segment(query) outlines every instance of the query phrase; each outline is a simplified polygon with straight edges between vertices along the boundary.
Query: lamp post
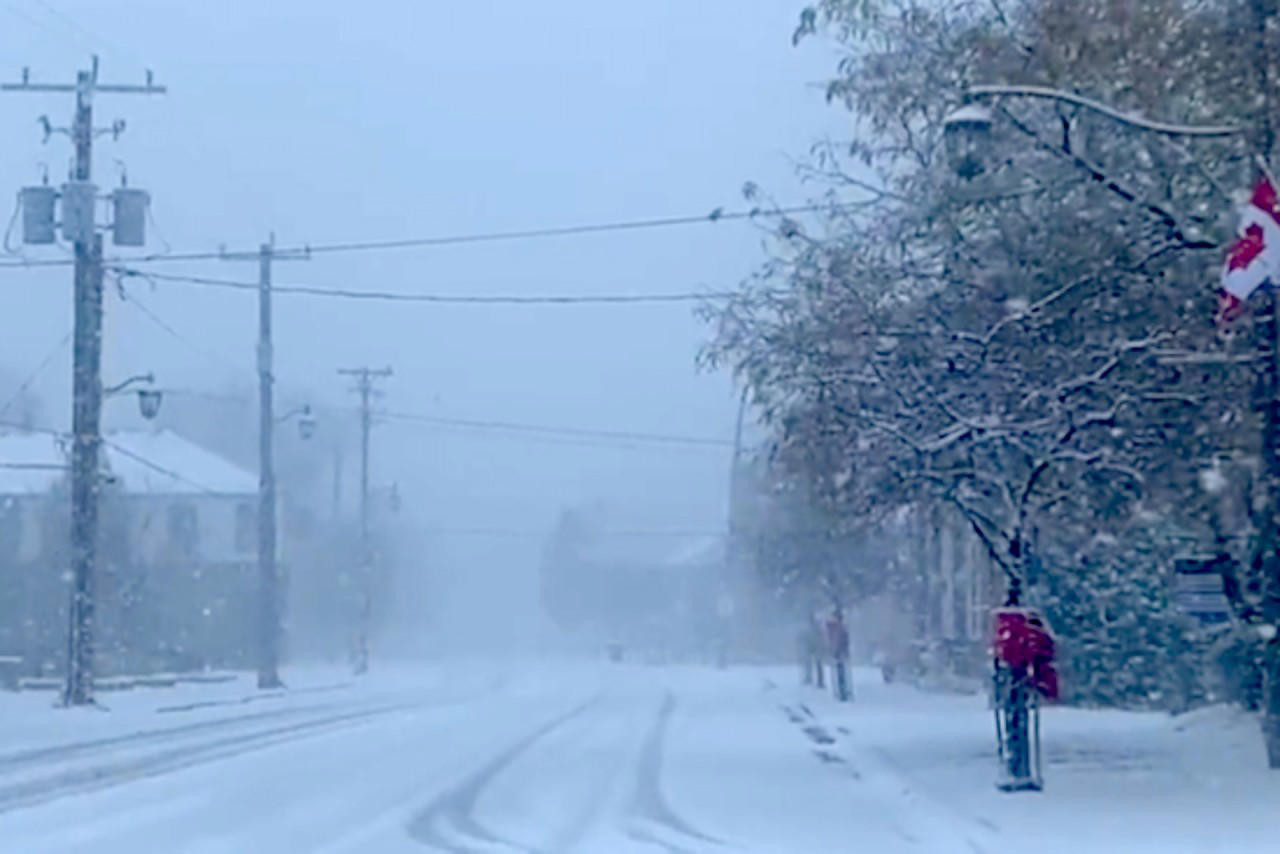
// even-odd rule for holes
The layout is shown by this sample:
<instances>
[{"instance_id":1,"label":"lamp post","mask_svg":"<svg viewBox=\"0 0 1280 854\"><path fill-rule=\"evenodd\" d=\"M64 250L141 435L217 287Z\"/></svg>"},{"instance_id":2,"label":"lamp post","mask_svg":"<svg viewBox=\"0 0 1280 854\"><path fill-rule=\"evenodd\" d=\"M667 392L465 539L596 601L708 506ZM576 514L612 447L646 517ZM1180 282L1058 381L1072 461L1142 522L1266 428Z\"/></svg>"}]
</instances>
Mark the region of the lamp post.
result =
<instances>
[{"instance_id":1,"label":"lamp post","mask_svg":"<svg viewBox=\"0 0 1280 854\"><path fill-rule=\"evenodd\" d=\"M984 111L990 120L990 111L980 105L981 100L1005 97L1049 100L1081 107L1133 128L1162 135L1210 138L1223 138L1243 135L1246 129L1236 125L1188 125L1155 121L1111 107L1100 101L1063 90L1031 85L982 84L969 87L965 93L966 103L951 113L945 120L948 124L957 120L962 121L975 110Z\"/></svg>"},{"instance_id":2,"label":"lamp post","mask_svg":"<svg viewBox=\"0 0 1280 854\"><path fill-rule=\"evenodd\" d=\"M964 94L964 102L944 118L944 135L949 156L953 167L962 178L971 178L985 171L981 158L981 151L988 143L994 122L994 112L985 102L1014 98L1048 100L1084 108L1135 130L1171 137L1224 138L1244 136L1248 129L1235 125L1187 125L1151 120L1116 109L1096 100L1067 91L1038 86L985 84L969 87Z\"/></svg>"},{"instance_id":3,"label":"lamp post","mask_svg":"<svg viewBox=\"0 0 1280 854\"><path fill-rule=\"evenodd\" d=\"M282 424L294 418L298 419L299 437L303 440L310 440L314 435L318 423L312 412L311 406L307 404L297 408L275 419L275 423Z\"/></svg>"},{"instance_id":4,"label":"lamp post","mask_svg":"<svg viewBox=\"0 0 1280 854\"><path fill-rule=\"evenodd\" d=\"M158 414L163 398L163 391L155 388L144 388L136 391L140 413L146 420L153 420ZM132 386L139 383L154 384L154 374L148 374L132 376L118 384L103 389L103 397L110 398L122 394Z\"/></svg>"},{"instance_id":5,"label":"lamp post","mask_svg":"<svg viewBox=\"0 0 1280 854\"><path fill-rule=\"evenodd\" d=\"M994 611L995 656L993 660L997 737L1003 779L998 786L1005 791L1040 790L1038 732L1033 649L1052 650L1052 643L1037 614L1021 607L1021 578L1012 578L1003 607ZM968 88L963 103L944 119L944 138L951 167L966 181L984 173L983 150L990 142L995 116L988 102L1012 98L1048 100L1083 108L1137 131L1173 137L1224 138L1243 136L1247 129L1233 125L1183 125L1151 120L1116 109L1096 100L1067 91L1028 85L981 85ZM1276 360L1280 358L1280 323L1273 308L1271 335L1275 355L1270 362L1271 392L1264 425L1263 444L1268 461L1270 502L1273 511L1280 508L1280 443L1280 374ZM1275 513L1267 515L1272 532L1264 537L1264 543L1274 543ZM1273 306L1280 306L1280 301L1273 297Z\"/></svg>"}]
</instances>

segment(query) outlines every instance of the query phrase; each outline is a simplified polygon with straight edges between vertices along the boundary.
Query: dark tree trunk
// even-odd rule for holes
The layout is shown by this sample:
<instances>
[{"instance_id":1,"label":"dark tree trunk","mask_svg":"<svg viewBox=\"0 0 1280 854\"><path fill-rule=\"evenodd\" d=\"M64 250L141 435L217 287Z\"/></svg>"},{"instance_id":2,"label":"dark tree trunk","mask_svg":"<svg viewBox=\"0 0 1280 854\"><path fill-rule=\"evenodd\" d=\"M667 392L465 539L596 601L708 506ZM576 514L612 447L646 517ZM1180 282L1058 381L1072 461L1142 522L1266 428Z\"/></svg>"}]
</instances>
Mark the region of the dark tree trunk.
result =
<instances>
[{"instance_id":1,"label":"dark tree trunk","mask_svg":"<svg viewBox=\"0 0 1280 854\"><path fill-rule=\"evenodd\" d=\"M1007 770L1009 779L1015 781L1028 780L1031 775L1029 688L1029 676L1025 668L1014 668L1009 675L1010 680L1007 717L1008 737Z\"/></svg>"},{"instance_id":2,"label":"dark tree trunk","mask_svg":"<svg viewBox=\"0 0 1280 854\"><path fill-rule=\"evenodd\" d=\"M1262 725L1269 766L1272 769L1280 769L1280 638L1272 638L1265 646L1263 653L1263 676L1264 696Z\"/></svg>"}]
</instances>

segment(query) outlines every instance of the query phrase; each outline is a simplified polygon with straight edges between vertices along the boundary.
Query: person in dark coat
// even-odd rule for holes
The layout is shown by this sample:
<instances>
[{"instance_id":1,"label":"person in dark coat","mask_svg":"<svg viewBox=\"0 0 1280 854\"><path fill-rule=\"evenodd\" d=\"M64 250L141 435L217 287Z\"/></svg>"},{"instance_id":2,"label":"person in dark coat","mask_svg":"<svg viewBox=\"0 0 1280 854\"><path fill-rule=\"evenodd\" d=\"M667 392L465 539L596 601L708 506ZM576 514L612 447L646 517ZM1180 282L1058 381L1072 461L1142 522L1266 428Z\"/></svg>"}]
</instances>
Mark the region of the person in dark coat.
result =
<instances>
[{"instance_id":1,"label":"person in dark coat","mask_svg":"<svg viewBox=\"0 0 1280 854\"><path fill-rule=\"evenodd\" d=\"M833 688L838 699L843 702L850 699L850 689L848 659L849 655L849 636L841 608L833 608L832 613L826 624L826 635L828 650L833 663Z\"/></svg>"}]
</instances>

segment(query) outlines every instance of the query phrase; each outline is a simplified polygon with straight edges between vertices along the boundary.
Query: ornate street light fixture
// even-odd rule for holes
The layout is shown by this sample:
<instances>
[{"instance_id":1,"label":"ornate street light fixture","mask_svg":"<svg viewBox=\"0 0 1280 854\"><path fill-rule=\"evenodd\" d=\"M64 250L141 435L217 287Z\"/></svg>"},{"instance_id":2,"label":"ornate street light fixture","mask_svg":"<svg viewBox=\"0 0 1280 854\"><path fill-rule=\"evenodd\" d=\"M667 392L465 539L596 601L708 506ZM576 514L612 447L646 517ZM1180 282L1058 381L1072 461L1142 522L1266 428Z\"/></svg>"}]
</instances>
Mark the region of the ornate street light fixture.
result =
<instances>
[{"instance_id":1,"label":"ornate street light fixture","mask_svg":"<svg viewBox=\"0 0 1280 854\"><path fill-rule=\"evenodd\" d=\"M310 440L314 435L318 423L309 404L295 409L276 419L276 423L283 423L295 417L298 419L298 425L299 435L302 440Z\"/></svg>"},{"instance_id":2,"label":"ornate street light fixture","mask_svg":"<svg viewBox=\"0 0 1280 854\"><path fill-rule=\"evenodd\" d=\"M985 171L984 154L989 144L993 122L992 112L988 107L974 103L966 103L949 114L944 121L944 138L949 161L956 174L968 181Z\"/></svg>"},{"instance_id":3,"label":"ornate street light fixture","mask_svg":"<svg viewBox=\"0 0 1280 854\"><path fill-rule=\"evenodd\" d=\"M157 416L163 399L163 391L154 388L142 389L136 391L140 413L146 420L152 420ZM117 384L103 389L103 396L108 398L123 394L131 386L141 383L153 385L155 381L153 373L146 373L132 376Z\"/></svg>"}]
</instances>

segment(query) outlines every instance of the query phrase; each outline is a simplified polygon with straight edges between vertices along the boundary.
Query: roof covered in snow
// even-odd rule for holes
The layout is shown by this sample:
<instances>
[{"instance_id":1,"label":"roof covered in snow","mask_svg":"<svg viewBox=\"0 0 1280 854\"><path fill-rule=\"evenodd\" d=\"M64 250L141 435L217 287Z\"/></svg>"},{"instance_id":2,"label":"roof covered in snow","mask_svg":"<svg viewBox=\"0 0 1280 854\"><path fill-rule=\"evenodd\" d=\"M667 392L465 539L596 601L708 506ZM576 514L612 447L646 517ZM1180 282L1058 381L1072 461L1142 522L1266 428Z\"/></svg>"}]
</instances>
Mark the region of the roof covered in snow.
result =
<instances>
[{"instance_id":1,"label":"roof covered in snow","mask_svg":"<svg viewBox=\"0 0 1280 854\"><path fill-rule=\"evenodd\" d=\"M46 433L16 432L0 434L0 495L12 496L25 495L38 495L46 493L66 474L67 457L61 447L59 437Z\"/></svg>"},{"instance_id":2,"label":"roof covered in snow","mask_svg":"<svg viewBox=\"0 0 1280 854\"><path fill-rule=\"evenodd\" d=\"M652 533L620 531L611 533L606 532L578 550L578 557L585 562L606 566L627 567L649 571L680 573L719 565L724 561L723 535L681 534L663 535L658 530Z\"/></svg>"},{"instance_id":3,"label":"roof covered in snow","mask_svg":"<svg viewBox=\"0 0 1280 854\"><path fill-rule=\"evenodd\" d=\"M102 447L102 469L114 479L116 488L128 494L173 495L206 494L233 495L252 495L258 492L257 476L169 430L153 431L123 431L106 434ZM65 474L69 458L65 438L46 433L15 432L0 435L0 495L28 495L48 492Z\"/></svg>"},{"instance_id":4,"label":"roof covered in snow","mask_svg":"<svg viewBox=\"0 0 1280 854\"><path fill-rule=\"evenodd\" d=\"M672 568L697 568L722 565L726 556L724 535L717 534L692 538L678 547L667 557L666 565Z\"/></svg>"},{"instance_id":5,"label":"roof covered in snow","mask_svg":"<svg viewBox=\"0 0 1280 854\"><path fill-rule=\"evenodd\" d=\"M117 487L130 494L191 494L210 493L226 495L249 495L258 493L257 476L169 430L154 431L125 431L109 433L105 438L104 449L107 469L116 479Z\"/></svg>"}]
</instances>

